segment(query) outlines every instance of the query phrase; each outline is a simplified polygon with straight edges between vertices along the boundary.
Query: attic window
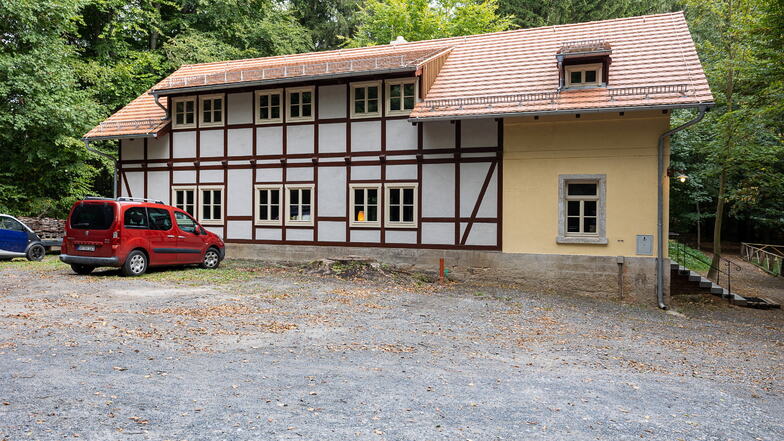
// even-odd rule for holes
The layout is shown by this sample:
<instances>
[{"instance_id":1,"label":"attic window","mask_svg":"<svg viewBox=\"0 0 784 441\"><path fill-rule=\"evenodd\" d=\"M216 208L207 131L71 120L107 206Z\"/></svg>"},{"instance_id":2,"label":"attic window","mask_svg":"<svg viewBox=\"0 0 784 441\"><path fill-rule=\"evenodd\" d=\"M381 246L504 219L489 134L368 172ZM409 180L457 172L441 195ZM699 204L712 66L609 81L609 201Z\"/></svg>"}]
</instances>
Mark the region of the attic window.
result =
<instances>
[{"instance_id":1,"label":"attic window","mask_svg":"<svg viewBox=\"0 0 784 441\"><path fill-rule=\"evenodd\" d=\"M565 86L568 87L591 86L597 86L602 84L602 74L603 66L600 62L593 64L585 64L569 65L564 67L565 73Z\"/></svg>"}]
</instances>

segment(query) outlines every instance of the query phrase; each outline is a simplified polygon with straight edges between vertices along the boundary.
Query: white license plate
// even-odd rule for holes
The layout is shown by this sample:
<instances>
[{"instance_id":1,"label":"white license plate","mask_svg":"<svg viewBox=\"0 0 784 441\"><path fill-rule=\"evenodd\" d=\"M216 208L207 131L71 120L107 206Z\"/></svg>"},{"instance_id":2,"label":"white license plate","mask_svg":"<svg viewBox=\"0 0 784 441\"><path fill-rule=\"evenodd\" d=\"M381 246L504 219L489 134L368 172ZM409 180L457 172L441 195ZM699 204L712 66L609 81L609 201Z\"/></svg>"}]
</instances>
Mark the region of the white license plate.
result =
<instances>
[{"instance_id":1,"label":"white license plate","mask_svg":"<svg viewBox=\"0 0 784 441\"><path fill-rule=\"evenodd\" d=\"M80 251L95 251L95 245L77 245L77 250Z\"/></svg>"}]
</instances>

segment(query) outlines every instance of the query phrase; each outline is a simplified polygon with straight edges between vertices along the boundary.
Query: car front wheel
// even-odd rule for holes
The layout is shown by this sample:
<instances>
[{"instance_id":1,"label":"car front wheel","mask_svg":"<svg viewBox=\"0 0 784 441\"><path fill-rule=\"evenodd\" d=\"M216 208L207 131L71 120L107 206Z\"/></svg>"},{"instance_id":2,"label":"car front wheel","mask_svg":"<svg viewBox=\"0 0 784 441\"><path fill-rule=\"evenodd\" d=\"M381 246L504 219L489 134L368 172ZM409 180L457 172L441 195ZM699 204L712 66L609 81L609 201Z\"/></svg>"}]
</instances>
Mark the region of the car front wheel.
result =
<instances>
[{"instance_id":1,"label":"car front wheel","mask_svg":"<svg viewBox=\"0 0 784 441\"><path fill-rule=\"evenodd\" d=\"M121 269L122 276L139 276L145 273L148 265L147 256L142 252L138 250L135 250L130 253Z\"/></svg>"},{"instance_id":2,"label":"car front wheel","mask_svg":"<svg viewBox=\"0 0 784 441\"><path fill-rule=\"evenodd\" d=\"M28 250L26 254L26 258L30 261L40 261L44 258L46 251L43 245L39 244L33 244Z\"/></svg>"},{"instance_id":3,"label":"car front wheel","mask_svg":"<svg viewBox=\"0 0 784 441\"><path fill-rule=\"evenodd\" d=\"M220 256L218 252L215 248L209 248L205 253L202 262L200 266L206 269L214 269L218 267L220 263Z\"/></svg>"}]
</instances>

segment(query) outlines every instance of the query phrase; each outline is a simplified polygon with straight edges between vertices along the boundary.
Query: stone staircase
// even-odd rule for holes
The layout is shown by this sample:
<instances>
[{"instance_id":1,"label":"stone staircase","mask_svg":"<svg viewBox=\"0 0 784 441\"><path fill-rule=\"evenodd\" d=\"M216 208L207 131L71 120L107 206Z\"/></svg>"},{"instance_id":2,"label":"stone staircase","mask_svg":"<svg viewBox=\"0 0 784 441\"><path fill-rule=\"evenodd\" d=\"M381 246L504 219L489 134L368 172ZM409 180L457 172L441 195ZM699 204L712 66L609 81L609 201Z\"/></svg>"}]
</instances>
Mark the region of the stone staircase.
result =
<instances>
[{"instance_id":1,"label":"stone staircase","mask_svg":"<svg viewBox=\"0 0 784 441\"><path fill-rule=\"evenodd\" d=\"M694 286L699 288L712 294L728 300L735 305L764 309L779 308L780 305L768 299L756 297L748 297L729 292L727 289L713 282L700 274L685 267L671 260L671 269L673 278L678 277L682 280L687 281Z\"/></svg>"}]
</instances>

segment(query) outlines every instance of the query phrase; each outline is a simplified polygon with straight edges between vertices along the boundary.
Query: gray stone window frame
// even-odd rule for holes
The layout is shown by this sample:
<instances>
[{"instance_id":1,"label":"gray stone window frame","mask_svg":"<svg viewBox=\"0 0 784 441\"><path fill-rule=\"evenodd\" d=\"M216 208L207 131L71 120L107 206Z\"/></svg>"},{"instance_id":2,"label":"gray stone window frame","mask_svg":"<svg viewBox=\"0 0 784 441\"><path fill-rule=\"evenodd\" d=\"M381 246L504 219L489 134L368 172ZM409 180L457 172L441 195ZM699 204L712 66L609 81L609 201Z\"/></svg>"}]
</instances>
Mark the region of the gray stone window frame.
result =
<instances>
[{"instance_id":1,"label":"gray stone window frame","mask_svg":"<svg viewBox=\"0 0 784 441\"><path fill-rule=\"evenodd\" d=\"M603 245L608 243L606 235L606 174L565 174L558 177L558 234L556 240L557 244L596 244ZM597 231L598 229L598 235L569 235L566 230L566 185L571 182L596 182L598 185Z\"/></svg>"}]
</instances>

